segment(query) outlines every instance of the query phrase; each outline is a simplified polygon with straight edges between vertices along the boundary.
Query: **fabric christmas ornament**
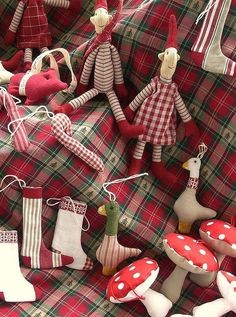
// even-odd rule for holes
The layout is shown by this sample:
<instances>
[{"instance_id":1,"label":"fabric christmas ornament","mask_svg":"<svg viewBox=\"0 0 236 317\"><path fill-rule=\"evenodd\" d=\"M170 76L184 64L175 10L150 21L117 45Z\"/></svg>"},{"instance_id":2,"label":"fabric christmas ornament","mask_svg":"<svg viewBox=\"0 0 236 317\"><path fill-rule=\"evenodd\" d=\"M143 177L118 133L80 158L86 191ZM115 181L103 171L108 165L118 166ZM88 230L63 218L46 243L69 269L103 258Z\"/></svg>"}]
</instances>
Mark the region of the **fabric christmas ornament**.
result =
<instances>
[{"instance_id":1,"label":"fabric christmas ornament","mask_svg":"<svg viewBox=\"0 0 236 317\"><path fill-rule=\"evenodd\" d=\"M163 242L164 248L166 253L170 260L176 264L175 268L162 285L160 292L173 302L171 303L176 303L180 296L183 285L186 277L189 272L195 273L199 275L202 274L209 273L213 274L218 271L218 262L214 254L206 246L202 241L196 240L191 237L185 235L181 235L176 233L170 233L165 235Z\"/></svg>"},{"instance_id":2,"label":"fabric christmas ornament","mask_svg":"<svg viewBox=\"0 0 236 317\"><path fill-rule=\"evenodd\" d=\"M24 62L24 70L26 71L31 68L32 58L32 49L36 48L42 52L48 49L47 47L51 45L52 40L51 35L48 28L48 22L47 17L45 11L45 4L50 6L63 8L68 9L74 14L80 11L81 7L81 1L79 0L20 0L18 4L14 15L8 30L5 37L5 44L9 45L13 44L16 38L16 45L18 49L25 49Z\"/></svg>"},{"instance_id":3,"label":"fabric christmas ornament","mask_svg":"<svg viewBox=\"0 0 236 317\"><path fill-rule=\"evenodd\" d=\"M73 269L84 270L91 270L93 267L93 263L91 259L87 256L82 247L81 242L81 236L82 230L86 232L89 228L89 224L88 220L85 215L87 208L87 204L83 202L74 200L67 196L60 199L53 198L47 199L47 205L52 206L59 204L59 209L53 238L52 245L53 250L67 255L73 257L74 261L70 264L66 266ZM88 227L85 231L83 228L83 223L84 217L87 221ZM54 204L49 202L53 200L58 200Z\"/></svg>"},{"instance_id":4,"label":"fabric christmas ornament","mask_svg":"<svg viewBox=\"0 0 236 317\"><path fill-rule=\"evenodd\" d=\"M185 190L179 197L175 202L173 208L175 212L178 217L179 222L178 227L178 231L181 233L189 233L192 225L194 221L205 219L213 218L218 214L214 210L205 207L198 203L196 197L196 193L198 186L199 180L199 176L201 164L201 160L207 150L207 146L202 142L199 146L199 152L197 156L190 159L183 164L183 168L190 171L190 176Z\"/></svg>"},{"instance_id":5,"label":"fabric christmas ornament","mask_svg":"<svg viewBox=\"0 0 236 317\"><path fill-rule=\"evenodd\" d=\"M132 301L136 300L140 300L145 306L148 312L149 316L154 317L165 317L172 306L172 302L163 295L155 291L150 288L156 279L159 273L159 267L156 261L150 258L146 257L136 261L125 267L117 273L109 280L106 292L106 296L109 301L113 303L123 303Z\"/></svg>"},{"instance_id":6,"label":"fabric christmas ornament","mask_svg":"<svg viewBox=\"0 0 236 317\"><path fill-rule=\"evenodd\" d=\"M106 2L97 2L95 14L90 20L94 25L97 36L85 54L85 61L77 89L77 93L82 95L61 106L54 106L54 112L56 113L60 112L68 114L74 111L100 93L106 94L110 104L114 116L119 128L120 134L128 138L136 137L144 132L142 125L132 125L128 123L124 114L117 96L122 97L127 96L127 92L124 83L120 58L119 54L116 48L110 43L112 30L116 23L123 5L123 0L120 0L118 6L116 14L113 19L104 8ZM94 70L94 88L88 90L88 84L93 68Z\"/></svg>"},{"instance_id":7,"label":"fabric christmas ornament","mask_svg":"<svg viewBox=\"0 0 236 317\"><path fill-rule=\"evenodd\" d=\"M165 51L157 56L161 61L160 77L156 76L151 81L136 97L124 111L125 114L128 119L138 125L143 124L145 128L145 132L139 136L129 168L129 175L139 173L143 165L142 158L146 143L149 143L153 145L152 163L151 168L153 175L157 178L164 184L168 186L176 182L177 177L167 170L161 160L162 147L166 145L173 145L176 141L176 109L184 123L185 129L185 137L191 136L198 140L200 133L195 123L192 119L179 93L176 84L171 81L176 69L177 63L180 58L177 52L177 29L175 16L171 15L169 21L169 31Z\"/></svg>"},{"instance_id":8,"label":"fabric christmas ornament","mask_svg":"<svg viewBox=\"0 0 236 317\"><path fill-rule=\"evenodd\" d=\"M103 216L107 216L106 222L105 233L102 241L96 252L96 257L103 267L102 273L106 276L113 275L117 270L117 266L124 260L130 257L138 256L141 252L141 250L136 248L132 248L126 247L120 244L117 239L119 218L121 213L119 204L116 201L116 195L112 192L107 189L108 186L112 184L116 184L148 174L143 174L135 175L129 178L117 179L113 181L104 183L103 186L104 191L109 194L110 201L104 205L98 208L98 213Z\"/></svg>"},{"instance_id":9,"label":"fabric christmas ornament","mask_svg":"<svg viewBox=\"0 0 236 317\"><path fill-rule=\"evenodd\" d=\"M229 12L232 0L209 0L205 10L200 14L198 18L196 24L204 16L204 21L195 41L191 49L191 55L193 60L195 64L207 71L214 73L221 74L225 74L231 76L236 76L236 62L227 57L222 53L221 46L221 42L222 34L226 19Z\"/></svg>"},{"instance_id":10,"label":"fabric christmas ornament","mask_svg":"<svg viewBox=\"0 0 236 317\"><path fill-rule=\"evenodd\" d=\"M62 144L73 153L83 160L85 162L94 169L98 171L99 172L103 172L104 170L104 165L101 159L93 152L89 150L84 146L77 140L72 137L72 124L69 118L64 114L57 114L52 118L51 125L52 132L57 139Z\"/></svg>"},{"instance_id":11,"label":"fabric christmas ornament","mask_svg":"<svg viewBox=\"0 0 236 317\"><path fill-rule=\"evenodd\" d=\"M0 300L8 302L30 302L38 300L42 298L42 293L40 289L33 285L24 278L20 269L18 249L18 240L17 231L14 230L10 231L0 231L0 254L1 258L0 265Z\"/></svg>"},{"instance_id":12,"label":"fabric christmas ornament","mask_svg":"<svg viewBox=\"0 0 236 317\"><path fill-rule=\"evenodd\" d=\"M25 104L27 105L36 104L40 102L44 99L51 94L56 93L62 90L66 93L72 94L76 87L77 81L72 68L70 60L70 56L67 50L62 48L58 48L43 53L38 56L34 61L31 67L31 70L26 73L19 73L14 75L10 80L8 87L8 92L15 96L25 96L26 98ZM57 64L52 54L56 52L60 52L63 56L68 67L71 73L71 81L70 86L60 80L60 77ZM42 71L42 60L49 55L50 61L50 68L46 70Z\"/></svg>"},{"instance_id":13,"label":"fabric christmas ornament","mask_svg":"<svg viewBox=\"0 0 236 317\"><path fill-rule=\"evenodd\" d=\"M16 70L20 63L21 59L23 55L23 51L18 51L14 56L7 61L0 61L0 85L7 84L10 82L10 79L14 74L11 72Z\"/></svg>"},{"instance_id":14,"label":"fabric christmas ornament","mask_svg":"<svg viewBox=\"0 0 236 317\"><path fill-rule=\"evenodd\" d=\"M5 108L9 116L11 121L10 124L12 124L14 129L16 129L15 133L11 134L11 137L13 137L14 143L14 147L16 151L23 152L27 152L28 148L29 148L30 144L26 130L23 124L22 123L19 127L16 123L16 120L21 120L21 117L19 111L15 102L12 96L7 92L5 88L1 87L0 88L0 109L2 104Z\"/></svg>"}]
</instances>

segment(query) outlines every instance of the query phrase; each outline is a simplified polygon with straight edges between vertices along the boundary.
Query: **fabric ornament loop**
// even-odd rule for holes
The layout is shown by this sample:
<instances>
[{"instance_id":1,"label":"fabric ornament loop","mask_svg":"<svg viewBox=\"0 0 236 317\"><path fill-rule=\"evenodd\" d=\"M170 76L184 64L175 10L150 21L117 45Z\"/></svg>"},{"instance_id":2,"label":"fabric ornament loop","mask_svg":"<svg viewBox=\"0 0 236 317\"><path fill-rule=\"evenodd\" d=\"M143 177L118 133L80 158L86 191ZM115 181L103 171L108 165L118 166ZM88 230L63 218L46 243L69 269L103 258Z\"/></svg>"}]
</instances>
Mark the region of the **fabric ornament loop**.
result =
<instances>
[{"instance_id":1,"label":"fabric ornament loop","mask_svg":"<svg viewBox=\"0 0 236 317\"><path fill-rule=\"evenodd\" d=\"M103 183L103 188L104 190L109 196L110 201L116 201L116 195L112 192L107 189L108 186L114 184L116 184L130 180L144 176L146 176L149 174L147 173L143 173L139 174L135 174L125 178L118 179L108 182Z\"/></svg>"},{"instance_id":2,"label":"fabric ornament loop","mask_svg":"<svg viewBox=\"0 0 236 317\"><path fill-rule=\"evenodd\" d=\"M205 9L205 10L200 13L197 18L195 24L197 25L198 23L213 6L215 6L215 5L217 1L210 0Z\"/></svg>"},{"instance_id":3,"label":"fabric ornament loop","mask_svg":"<svg viewBox=\"0 0 236 317\"><path fill-rule=\"evenodd\" d=\"M10 95L13 100L14 100L16 105L21 103L21 100L18 98L8 93L8 92L5 87L1 86L0 87L0 92L2 93L3 99L3 105L7 112L8 112L8 110L6 106L6 95Z\"/></svg>"},{"instance_id":4,"label":"fabric ornament loop","mask_svg":"<svg viewBox=\"0 0 236 317\"><path fill-rule=\"evenodd\" d=\"M15 175L8 174L10 175L6 175L1 181L0 186L0 192L2 192L13 184L13 183L18 182L19 185L21 189L26 186L26 182L24 180L20 179ZM2 187L4 181L8 178L10 177L12 177L15 179L12 181L3 188Z\"/></svg>"},{"instance_id":5,"label":"fabric ornament loop","mask_svg":"<svg viewBox=\"0 0 236 317\"><path fill-rule=\"evenodd\" d=\"M50 117L50 119L54 117L54 113L49 111L46 106L38 106L36 110L29 114L24 117L10 121L8 125L8 130L11 136L10 137L12 138L19 128L24 121L25 120L32 117L37 113L44 113L46 114L49 119ZM17 126L16 126L15 130L12 130L11 128L11 124L18 122Z\"/></svg>"},{"instance_id":6,"label":"fabric ornament loop","mask_svg":"<svg viewBox=\"0 0 236 317\"><path fill-rule=\"evenodd\" d=\"M197 158L202 159L205 153L207 152L208 148L203 141L201 144L200 142L198 149L199 147L199 152L197 156Z\"/></svg>"}]
</instances>

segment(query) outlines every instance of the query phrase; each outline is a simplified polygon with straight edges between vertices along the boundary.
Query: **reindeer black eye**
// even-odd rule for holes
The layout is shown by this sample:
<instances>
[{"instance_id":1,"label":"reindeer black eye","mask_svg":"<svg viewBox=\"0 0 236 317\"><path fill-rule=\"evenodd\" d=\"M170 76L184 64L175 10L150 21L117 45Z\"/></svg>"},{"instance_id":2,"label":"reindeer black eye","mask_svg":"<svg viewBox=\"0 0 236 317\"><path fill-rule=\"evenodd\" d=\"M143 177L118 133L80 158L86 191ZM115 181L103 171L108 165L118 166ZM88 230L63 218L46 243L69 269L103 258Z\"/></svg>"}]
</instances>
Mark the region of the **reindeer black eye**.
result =
<instances>
[{"instance_id":1,"label":"reindeer black eye","mask_svg":"<svg viewBox=\"0 0 236 317\"><path fill-rule=\"evenodd\" d=\"M197 163L197 160L194 160L194 163Z\"/></svg>"}]
</instances>

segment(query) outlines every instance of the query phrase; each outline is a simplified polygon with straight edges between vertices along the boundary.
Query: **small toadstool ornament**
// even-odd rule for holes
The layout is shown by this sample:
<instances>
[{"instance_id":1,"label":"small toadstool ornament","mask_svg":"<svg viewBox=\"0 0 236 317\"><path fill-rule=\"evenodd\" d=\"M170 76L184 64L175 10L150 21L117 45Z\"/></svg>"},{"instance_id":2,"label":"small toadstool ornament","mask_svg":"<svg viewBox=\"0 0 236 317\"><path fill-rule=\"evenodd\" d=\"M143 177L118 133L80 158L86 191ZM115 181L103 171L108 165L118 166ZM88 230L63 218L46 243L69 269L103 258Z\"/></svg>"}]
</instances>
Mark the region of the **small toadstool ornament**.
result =
<instances>
[{"instance_id":1,"label":"small toadstool ornament","mask_svg":"<svg viewBox=\"0 0 236 317\"><path fill-rule=\"evenodd\" d=\"M218 260L219 268L226 255L236 258L236 229L233 223L233 217L232 219L232 224L216 219L205 221L201 224L199 231L201 238L207 246L216 252L216 256ZM207 274L200 276L193 274L190 275L191 280L201 287L207 287L215 281L217 271L212 275Z\"/></svg>"},{"instance_id":2,"label":"small toadstool ornament","mask_svg":"<svg viewBox=\"0 0 236 317\"><path fill-rule=\"evenodd\" d=\"M175 15L171 15L169 21L169 31L166 43L165 51L158 55L161 62L160 76L155 76L151 81L135 98L125 109L124 113L129 121L132 121L136 124L140 124L144 125L145 129L144 133L139 136L129 168L128 175L139 173L143 164L142 159L146 143L152 144L153 148L151 170L154 176L164 184L168 186L176 182L177 177L166 169L161 159L162 150L163 146L176 144L176 116L177 111L184 123L186 137L193 136L198 140L200 133L195 123L192 119L178 91L178 86L171 81L176 69L177 63L180 58L177 52L177 27Z\"/></svg>"},{"instance_id":3,"label":"small toadstool ornament","mask_svg":"<svg viewBox=\"0 0 236 317\"><path fill-rule=\"evenodd\" d=\"M151 317L165 317L172 306L172 302L163 295L151 289L150 288L156 279L159 273L159 267L156 261L152 259L146 257L136 261L122 269L111 278L108 284L106 294L107 299L113 303L123 303L136 300L140 300L145 306L148 312Z\"/></svg>"},{"instance_id":4,"label":"small toadstool ornament","mask_svg":"<svg viewBox=\"0 0 236 317\"><path fill-rule=\"evenodd\" d=\"M206 303L193 309L193 316L196 317L201 317L205 316L210 317L219 317L224 315L231 311L235 312L236 314L236 277L232 274L228 272L223 271L219 271L217 275L217 285L222 296L222 298L217 299L211 302Z\"/></svg>"},{"instance_id":5,"label":"small toadstool ornament","mask_svg":"<svg viewBox=\"0 0 236 317\"><path fill-rule=\"evenodd\" d=\"M31 68L32 60L32 49L38 49L42 52L46 51L51 44L52 40L51 35L48 28L48 22L47 17L45 11L45 4L57 7L68 9L72 12L76 12L80 11L81 5L81 1L79 0L20 0L18 4L10 25L8 30L5 36L5 44L9 45L13 44L16 38L16 45L18 49L25 49L24 58L24 70L26 71Z\"/></svg>"},{"instance_id":6,"label":"small toadstool ornament","mask_svg":"<svg viewBox=\"0 0 236 317\"><path fill-rule=\"evenodd\" d=\"M181 233L189 233L191 229L193 222L201 219L205 219L214 218L217 214L214 210L205 207L198 203L196 196L199 180L199 176L201 164L201 160L204 154L207 150L207 146L202 142L199 146L199 152L197 156L190 159L183 164L183 169L184 168L190 171L190 176L185 190L179 197L175 202L173 208L179 219L178 230Z\"/></svg>"},{"instance_id":7,"label":"small toadstool ornament","mask_svg":"<svg viewBox=\"0 0 236 317\"><path fill-rule=\"evenodd\" d=\"M90 18L91 23L93 24L97 35L92 44L85 53L85 61L77 89L77 92L80 96L63 105L54 107L54 113L62 112L66 114L69 114L74 111L100 93L104 93L107 97L120 132L124 136L128 138L136 137L144 132L142 124L138 125L133 125L128 122L124 114L117 96L123 97L128 95L124 82L120 58L119 54L115 46L111 44L111 34L112 30L116 24L123 5L123 0L119 0L117 11L114 17L108 14L108 10L106 0L97 0L95 6L95 15ZM94 68L94 88L89 90L88 87L89 81Z\"/></svg>"},{"instance_id":8,"label":"small toadstool ornament","mask_svg":"<svg viewBox=\"0 0 236 317\"><path fill-rule=\"evenodd\" d=\"M167 255L176 265L175 269L173 271L165 281L162 285L160 292L168 298L174 303L179 299L185 278L189 272L193 272L199 275L208 272L214 274L218 269L218 263L216 258L212 252L207 248L203 242L194 239L188 236L175 233L171 233L166 235L163 241L164 248Z\"/></svg>"},{"instance_id":9,"label":"small toadstool ornament","mask_svg":"<svg viewBox=\"0 0 236 317\"><path fill-rule=\"evenodd\" d=\"M102 242L96 252L96 256L98 260L103 266L102 274L107 276L112 275L116 273L118 264L127 258L137 256L141 253L141 249L125 247L118 242L117 238L119 217L120 215L120 207L116 201L110 201L110 202L102 206L98 210L99 214L107 217L106 227L105 230L105 234Z\"/></svg>"}]
</instances>

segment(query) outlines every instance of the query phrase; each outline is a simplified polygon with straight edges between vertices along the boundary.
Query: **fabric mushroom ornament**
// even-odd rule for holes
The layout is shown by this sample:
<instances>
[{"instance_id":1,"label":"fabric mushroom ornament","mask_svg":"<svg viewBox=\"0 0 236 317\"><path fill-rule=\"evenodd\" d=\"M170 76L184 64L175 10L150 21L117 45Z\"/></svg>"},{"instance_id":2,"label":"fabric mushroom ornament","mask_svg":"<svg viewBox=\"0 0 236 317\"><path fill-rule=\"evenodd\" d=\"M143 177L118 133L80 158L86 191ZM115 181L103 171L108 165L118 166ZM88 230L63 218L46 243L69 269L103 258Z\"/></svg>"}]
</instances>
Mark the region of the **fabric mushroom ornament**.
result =
<instances>
[{"instance_id":1,"label":"fabric mushroom ornament","mask_svg":"<svg viewBox=\"0 0 236 317\"><path fill-rule=\"evenodd\" d=\"M232 224L216 219L205 221L201 224L199 231L201 238L207 246L216 252L216 256L218 260L219 268L226 255L236 258L236 228L233 224L233 217L232 219ZM217 271L213 275L205 274L201 276L198 276L194 274L190 274L190 279L198 285L202 287L207 287L215 281Z\"/></svg>"},{"instance_id":2,"label":"fabric mushroom ornament","mask_svg":"<svg viewBox=\"0 0 236 317\"><path fill-rule=\"evenodd\" d=\"M152 259L146 257L136 261L122 269L111 278L108 284L106 293L107 299L113 303L123 303L136 300L140 300L145 306L148 312L151 317L165 317L172 306L172 302L163 295L151 289L150 288L156 279L159 273L159 267L156 261Z\"/></svg>"},{"instance_id":3,"label":"fabric mushroom ornament","mask_svg":"<svg viewBox=\"0 0 236 317\"><path fill-rule=\"evenodd\" d=\"M72 124L70 120L67 115L61 113L56 115L52 118L51 124L51 128L53 133L60 143L61 143L68 149L73 153L79 157L94 169L100 172L104 172L104 165L101 159L93 152L89 150L84 146L77 140L72 137Z\"/></svg>"},{"instance_id":4,"label":"fabric mushroom ornament","mask_svg":"<svg viewBox=\"0 0 236 317\"><path fill-rule=\"evenodd\" d=\"M185 278L189 272L193 272L199 275L208 272L214 274L218 269L218 262L216 258L212 252L207 248L203 242L194 239L188 236L175 233L171 233L166 235L163 241L165 251L167 255L176 265L175 269L173 271L165 281L162 285L160 292L168 298L174 303L179 299Z\"/></svg>"},{"instance_id":5,"label":"fabric mushroom ornament","mask_svg":"<svg viewBox=\"0 0 236 317\"><path fill-rule=\"evenodd\" d=\"M183 168L190 171L190 176L185 190L184 191L175 202L173 208L179 219L178 231L185 234L190 232L193 222L201 219L205 219L214 218L217 213L213 210L209 208L204 207L197 201L196 196L199 180L199 173L201 165L201 160L204 154L207 150L207 146L202 142L199 146L199 152L197 156L189 159L188 161L183 164Z\"/></svg>"}]
</instances>

